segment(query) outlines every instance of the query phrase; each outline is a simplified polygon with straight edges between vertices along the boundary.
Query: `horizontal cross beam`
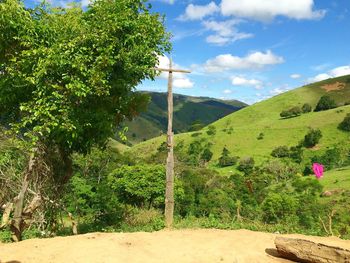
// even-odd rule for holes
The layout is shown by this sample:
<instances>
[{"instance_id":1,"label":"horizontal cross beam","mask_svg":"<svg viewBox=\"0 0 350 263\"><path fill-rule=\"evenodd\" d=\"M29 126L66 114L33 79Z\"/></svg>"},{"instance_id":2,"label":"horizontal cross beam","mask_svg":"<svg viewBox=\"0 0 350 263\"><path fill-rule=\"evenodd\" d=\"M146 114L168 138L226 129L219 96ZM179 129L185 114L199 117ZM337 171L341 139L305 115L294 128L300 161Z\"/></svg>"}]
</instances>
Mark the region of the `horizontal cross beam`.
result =
<instances>
[{"instance_id":1,"label":"horizontal cross beam","mask_svg":"<svg viewBox=\"0 0 350 263\"><path fill-rule=\"evenodd\" d=\"M191 73L191 71L179 69L172 69L158 68L154 68L155 70L160 71L168 72L172 73L172 72L187 73Z\"/></svg>"}]
</instances>

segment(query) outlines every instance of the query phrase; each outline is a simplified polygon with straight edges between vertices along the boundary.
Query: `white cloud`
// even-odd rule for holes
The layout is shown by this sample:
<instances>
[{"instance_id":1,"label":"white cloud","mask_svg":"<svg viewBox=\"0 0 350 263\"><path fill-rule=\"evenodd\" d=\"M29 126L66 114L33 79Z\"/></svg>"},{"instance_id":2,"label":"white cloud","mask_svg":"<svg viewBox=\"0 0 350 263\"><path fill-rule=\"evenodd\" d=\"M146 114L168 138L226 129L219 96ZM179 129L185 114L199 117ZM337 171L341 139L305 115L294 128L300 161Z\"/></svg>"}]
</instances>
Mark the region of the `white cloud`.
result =
<instances>
[{"instance_id":1,"label":"white cloud","mask_svg":"<svg viewBox=\"0 0 350 263\"><path fill-rule=\"evenodd\" d=\"M82 0L81 3L82 7L87 7L91 2L92 4L92 0Z\"/></svg>"},{"instance_id":2,"label":"white cloud","mask_svg":"<svg viewBox=\"0 0 350 263\"><path fill-rule=\"evenodd\" d=\"M220 11L220 9L216 4L215 2L211 2L207 5L197 5L189 4L186 8L185 13L178 18L178 19L183 21L190 20L200 20L207 16L208 16Z\"/></svg>"},{"instance_id":3,"label":"white cloud","mask_svg":"<svg viewBox=\"0 0 350 263\"><path fill-rule=\"evenodd\" d=\"M228 89L226 89L222 92L225 94L231 94L232 92L232 90Z\"/></svg>"},{"instance_id":4,"label":"white cloud","mask_svg":"<svg viewBox=\"0 0 350 263\"><path fill-rule=\"evenodd\" d=\"M280 64L284 62L283 57L277 56L269 50L264 53L262 52L257 52L251 53L244 57L240 57L229 54L225 54L217 56L215 58L207 60L203 67L206 72L220 72L229 70L248 69L261 69L267 66L271 65Z\"/></svg>"},{"instance_id":5,"label":"white cloud","mask_svg":"<svg viewBox=\"0 0 350 263\"><path fill-rule=\"evenodd\" d=\"M291 73L290 78L294 79L298 79L302 76L299 74L292 74Z\"/></svg>"},{"instance_id":6,"label":"white cloud","mask_svg":"<svg viewBox=\"0 0 350 263\"><path fill-rule=\"evenodd\" d=\"M221 10L222 14L226 16L230 16L243 17L265 22L273 20L277 16L285 16L289 18L298 20L305 19L319 19L325 16L326 10L314 10L314 0L242 0L238 1L234 0L222 0L221 5Z\"/></svg>"},{"instance_id":7,"label":"white cloud","mask_svg":"<svg viewBox=\"0 0 350 263\"><path fill-rule=\"evenodd\" d=\"M331 78L338 77L350 74L350 65L345 65L347 66L342 66L335 68L331 70L326 73L322 73L315 76L311 78L307 79L307 83L312 83L317 82Z\"/></svg>"},{"instance_id":8,"label":"white cloud","mask_svg":"<svg viewBox=\"0 0 350 263\"><path fill-rule=\"evenodd\" d=\"M232 85L239 86L252 86L256 88L257 89L261 89L262 87L262 82L260 80L252 79L248 79L244 77L238 76L233 76L235 77L231 77L232 83Z\"/></svg>"},{"instance_id":9,"label":"white cloud","mask_svg":"<svg viewBox=\"0 0 350 263\"><path fill-rule=\"evenodd\" d=\"M175 72L173 74L173 86L176 88L191 88L194 86L194 82L193 82L189 79L185 73L181 73ZM158 60L159 62L157 66L157 67L162 68L169 68L170 61L168 57L166 56L158 56ZM168 73L166 72L162 72L159 76L159 78L166 79L168 79ZM172 68L176 69L177 68L182 68L181 66L175 63L172 63Z\"/></svg>"},{"instance_id":10,"label":"white cloud","mask_svg":"<svg viewBox=\"0 0 350 263\"><path fill-rule=\"evenodd\" d=\"M288 91L290 90L290 87L286 84L281 87L275 88L269 91L270 94L274 96Z\"/></svg>"},{"instance_id":11,"label":"white cloud","mask_svg":"<svg viewBox=\"0 0 350 263\"><path fill-rule=\"evenodd\" d=\"M331 76L336 77L347 75L349 75L350 73L350 65L346 66L343 66L332 69L329 73Z\"/></svg>"},{"instance_id":12,"label":"white cloud","mask_svg":"<svg viewBox=\"0 0 350 263\"><path fill-rule=\"evenodd\" d=\"M326 73L321 73L323 74L319 74L312 78L309 78L307 81L307 83L310 83L317 82L331 78L332 76Z\"/></svg>"},{"instance_id":13,"label":"white cloud","mask_svg":"<svg viewBox=\"0 0 350 263\"><path fill-rule=\"evenodd\" d=\"M194 84L190 79L186 78L175 78L173 82L173 86L176 88L191 88L195 85Z\"/></svg>"},{"instance_id":14,"label":"white cloud","mask_svg":"<svg viewBox=\"0 0 350 263\"><path fill-rule=\"evenodd\" d=\"M218 45L223 45L234 42L238 40L249 38L253 37L254 35L249 33L239 32L237 28L235 26L241 22L240 20L236 20L232 19L233 20L222 21L224 22L210 21L204 21L203 24L205 28L205 29L210 30L215 32L215 34L211 35L210 35L206 38L206 42Z\"/></svg>"}]
</instances>

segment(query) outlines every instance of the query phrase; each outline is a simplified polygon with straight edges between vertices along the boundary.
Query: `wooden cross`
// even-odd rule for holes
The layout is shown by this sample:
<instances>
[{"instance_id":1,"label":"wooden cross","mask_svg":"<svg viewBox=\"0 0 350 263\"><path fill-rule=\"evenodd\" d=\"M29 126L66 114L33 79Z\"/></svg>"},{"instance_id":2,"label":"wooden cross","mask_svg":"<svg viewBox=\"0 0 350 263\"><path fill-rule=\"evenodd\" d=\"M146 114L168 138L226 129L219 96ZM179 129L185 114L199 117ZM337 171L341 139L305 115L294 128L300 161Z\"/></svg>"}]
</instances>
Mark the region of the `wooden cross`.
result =
<instances>
[{"instance_id":1,"label":"wooden cross","mask_svg":"<svg viewBox=\"0 0 350 263\"><path fill-rule=\"evenodd\" d=\"M165 205L165 223L166 227L170 228L173 224L174 202L174 154L173 152L174 144L172 127L173 121L173 97L172 88L173 76L173 72L186 73L190 73L190 71L178 69L172 69L172 60L170 59L169 65L169 69L161 68L154 68L158 71L169 72L168 79L168 124L167 139L168 153L166 165L166 182Z\"/></svg>"}]
</instances>

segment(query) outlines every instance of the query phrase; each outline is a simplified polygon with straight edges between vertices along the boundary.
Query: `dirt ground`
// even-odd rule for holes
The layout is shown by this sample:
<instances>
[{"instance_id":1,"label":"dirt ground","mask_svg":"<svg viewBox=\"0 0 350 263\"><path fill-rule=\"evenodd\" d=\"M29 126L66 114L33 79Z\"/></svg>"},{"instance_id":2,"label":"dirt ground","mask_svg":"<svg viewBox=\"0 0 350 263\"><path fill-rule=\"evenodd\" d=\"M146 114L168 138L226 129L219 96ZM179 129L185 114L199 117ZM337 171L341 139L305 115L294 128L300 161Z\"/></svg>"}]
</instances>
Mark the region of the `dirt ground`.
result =
<instances>
[{"instance_id":1,"label":"dirt ground","mask_svg":"<svg viewBox=\"0 0 350 263\"><path fill-rule=\"evenodd\" d=\"M136 262L145 263L150 262L154 263L163 262L170 263L174 262L203 263L225 262L236 263L247 262L251 263L270 262L291 262L277 257L274 247L274 240L277 234L262 233L245 230L228 230L200 229L198 230L166 230L150 233L139 232L135 233L93 233L75 236L25 240L19 243L5 244L0 243L0 263L36 263L40 262L49 263L73 263L77 262L82 263ZM350 241L344 241L337 238L330 238L308 237L294 234L293 237L303 238L350 249Z\"/></svg>"},{"instance_id":2,"label":"dirt ground","mask_svg":"<svg viewBox=\"0 0 350 263\"><path fill-rule=\"evenodd\" d=\"M336 83L330 84L325 85L321 87L323 89L327 91L328 92L337 90L341 90L345 88L346 86L346 84L345 83L337 82Z\"/></svg>"}]
</instances>

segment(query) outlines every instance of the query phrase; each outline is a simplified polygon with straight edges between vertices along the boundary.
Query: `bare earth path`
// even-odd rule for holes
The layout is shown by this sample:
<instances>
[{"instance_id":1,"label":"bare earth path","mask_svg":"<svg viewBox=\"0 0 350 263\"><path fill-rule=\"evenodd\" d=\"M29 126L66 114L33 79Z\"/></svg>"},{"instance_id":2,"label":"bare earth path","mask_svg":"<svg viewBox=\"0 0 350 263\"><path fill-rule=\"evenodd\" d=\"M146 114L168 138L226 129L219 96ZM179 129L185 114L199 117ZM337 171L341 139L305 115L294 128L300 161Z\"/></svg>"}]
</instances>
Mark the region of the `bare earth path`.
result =
<instances>
[{"instance_id":1,"label":"bare earth path","mask_svg":"<svg viewBox=\"0 0 350 263\"><path fill-rule=\"evenodd\" d=\"M9 263L63 263L67 262L72 263L100 263L139 262L145 263L149 262L156 263L160 262L173 263L203 263L225 262L236 263L247 262L251 263L268 262L291 262L274 256L274 240L277 235L268 233L254 232L246 230L219 230L211 229L163 231L148 233L141 232L135 233L92 233L83 235L45 239L35 239L9 244L0 244L0 263ZM298 235L292 235L295 237L304 238L350 249L350 242L334 238L315 238Z\"/></svg>"}]
</instances>

